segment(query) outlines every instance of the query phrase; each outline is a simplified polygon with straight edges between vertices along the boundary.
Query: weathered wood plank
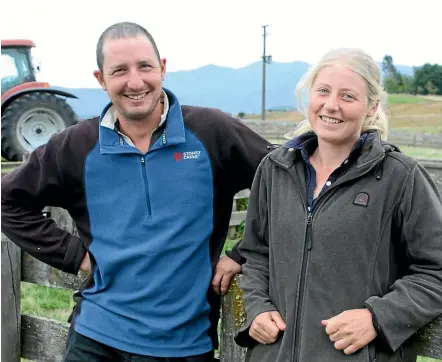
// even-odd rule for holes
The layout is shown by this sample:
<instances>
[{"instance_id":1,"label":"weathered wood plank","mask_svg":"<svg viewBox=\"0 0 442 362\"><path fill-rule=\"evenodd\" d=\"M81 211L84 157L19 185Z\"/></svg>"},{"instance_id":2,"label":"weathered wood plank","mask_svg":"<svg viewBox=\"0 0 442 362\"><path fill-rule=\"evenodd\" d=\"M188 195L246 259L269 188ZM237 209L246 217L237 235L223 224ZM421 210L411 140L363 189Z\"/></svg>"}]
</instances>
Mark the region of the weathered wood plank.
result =
<instances>
[{"instance_id":1,"label":"weathered wood plank","mask_svg":"<svg viewBox=\"0 0 442 362\"><path fill-rule=\"evenodd\" d=\"M240 199L249 198L250 192L250 190L249 189L245 189L237 193L234 197L235 200Z\"/></svg>"},{"instance_id":2,"label":"weathered wood plank","mask_svg":"<svg viewBox=\"0 0 442 362\"><path fill-rule=\"evenodd\" d=\"M430 175L438 188L439 192L442 197L442 161L438 160L419 160L419 162L423 165Z\"/></svg>"},{"instance_id":3,"label":"weathered wood plank","mask_svg":"<svg viewBox=\"0 0 442 362\"><path fill-rule=\"evenodd\" d=\"M1 360L11 362L20 362L20 301L21 259L21 250L7 238L2 233L1 240L1 332Z\"/></svg>"},{"instance_id":4,"label":"weathered wood plank","mask_svg":"<svg viewBox=\"0 0 442 362\"><path fill-rule=\"evenodd\" d=\"M43 211L47 217L51 218L52 219L56 222L57 226L68 231L73 234L77 236L78 236L78 232L75 224L73 220L70 216L67 210L61 208L55 207L46 207Z\"/></svg>"},{"instance_id":5,"label":"weathered wood plank","mask_svg":"<svg viewBox=\"0 0 442 362\"><path fill-rule=\"evenodd\" d=\"M42 317L32 316L23 314L21 318L21 331L22 345L21 349L22 357L31 360L41 362L62 362L65 351L66 343L69 327L69 323L60 322Z\"/></svg>"},{"instance_id":6,"label":"weathered wood plank","mask_svg":"<svg viewBox=\"0 0 442 362\"><path fill-rule=\"evenodd\" d=\"M229 226L237 226L241 224L246 218L247 211L234 211L236 212L232 212L232 213L230 221Z\"/></svg>"},{"instance_id":7,"label":"weathered wood plank","mask_svg":"<svg viewBox=\"0 0 442 362\"><path fill-rule=\"evenodd\" d=\"M80 272L77 276L63 272L48 265L36 259L27 253L24 252L22 258L22 281L52 287L71 289L78 289L83 280L89 275L84 272Z\"/></svg>"},{"instance_id":8,"label":"weathered wood plank","mask_svg":"<svg viewBox=\"0 0 442 362\"><path fill-rule=\"evenodd\" d=\"M81 272L77 276L63 272L39 261L27 253L23 253L22 258L22 281L53 287L72 289L77 289L81 283L88 275L87 273ZM59 227L64 229L78 236L78 233L75 224L67 211L61 208L51 207L45 207L44 213L55 221Z\"/></svg>"},{"instance_id":9,"label":"weathered wood plank","mask_svg":"<svg viewBox=\"0 0 442 362\"><path fill-rule=\"evenodd\" d=\"M221 353L220 358L220 362L241 362L245 360L246 349L238 346L234 341L234 337L245 321L245 313L243 303L242 293L238 283L238 276L236 276L231 283L229 291L223 298L221 309L221 319L222 331L220 341L220 347Z\"/></svg>"}]
</instances>

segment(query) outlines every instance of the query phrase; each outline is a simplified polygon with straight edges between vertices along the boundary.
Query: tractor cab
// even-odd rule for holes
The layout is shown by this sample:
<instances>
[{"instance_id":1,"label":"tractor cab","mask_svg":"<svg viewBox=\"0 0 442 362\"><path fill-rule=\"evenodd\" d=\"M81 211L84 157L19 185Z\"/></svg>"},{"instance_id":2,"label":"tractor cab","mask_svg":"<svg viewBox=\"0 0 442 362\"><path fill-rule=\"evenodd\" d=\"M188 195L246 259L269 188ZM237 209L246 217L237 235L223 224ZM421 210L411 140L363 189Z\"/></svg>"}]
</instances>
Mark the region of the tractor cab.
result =
<instances>
[{"instance_id":1,"label":"tractor cab","mask_svg":"<svg viewBox=\"0 0 442 362\"><path fill-rule=\"evenodd\" d=\"M29 82L35 82L38 69L33 57L33 51L35 44L30 41L24 40L20 40L8 41L6 40L1 42L1 67L2 71L1 78L1 90L2 94L15 86Z\"/></svg>"}]
</instances>

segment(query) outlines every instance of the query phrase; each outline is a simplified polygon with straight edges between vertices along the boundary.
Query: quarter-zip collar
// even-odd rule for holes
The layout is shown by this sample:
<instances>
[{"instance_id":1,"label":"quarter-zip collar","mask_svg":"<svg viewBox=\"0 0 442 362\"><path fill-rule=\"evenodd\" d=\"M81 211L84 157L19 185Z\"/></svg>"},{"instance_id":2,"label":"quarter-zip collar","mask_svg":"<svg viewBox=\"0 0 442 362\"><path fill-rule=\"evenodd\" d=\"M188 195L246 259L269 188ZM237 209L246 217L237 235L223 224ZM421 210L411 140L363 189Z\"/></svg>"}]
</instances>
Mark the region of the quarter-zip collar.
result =
<instances>
[{"instance_id":1,"label":"quarter-zip collar","mask_svg":"<svg viewBox=\"0 0 442 362\"><path fill-rule=\"evenodd\" d=\"M154 143L149 150L150 151L172 145L180 144L185 142L185 135L184 122L180 104L177 98L172 92L165 88L163 89L168 99L169 107L166 118L162 127L162 134ZM134 153L141 154L141 152L133 146L126 143L118 132L106 126L101 124L103 118L109 110L112 105L111 101L103 110L100 117L99 140L101 154L115 154Z\"/></svg>"}]
</instances>

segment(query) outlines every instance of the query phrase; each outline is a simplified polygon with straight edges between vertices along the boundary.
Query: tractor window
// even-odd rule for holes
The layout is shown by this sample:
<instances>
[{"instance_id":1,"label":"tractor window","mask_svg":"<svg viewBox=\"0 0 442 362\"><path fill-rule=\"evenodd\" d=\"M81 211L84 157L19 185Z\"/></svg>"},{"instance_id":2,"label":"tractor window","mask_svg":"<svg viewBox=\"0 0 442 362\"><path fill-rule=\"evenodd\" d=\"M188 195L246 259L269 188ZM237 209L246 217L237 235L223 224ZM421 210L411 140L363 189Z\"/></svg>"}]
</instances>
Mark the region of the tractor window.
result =
<instances>
[{"instance_id":1,"label":"tractor window","mask_svg":"<svg viewBox=\"0 0 442 362\"><path fill-rule=\"evenodd\" d=\"M22 83L32 81L34 80L34 75L29 63L28 51L27 49L11 48L3 48L1 55L1 88L2 94L14 86Z\"/></svg>"}]
</instances>

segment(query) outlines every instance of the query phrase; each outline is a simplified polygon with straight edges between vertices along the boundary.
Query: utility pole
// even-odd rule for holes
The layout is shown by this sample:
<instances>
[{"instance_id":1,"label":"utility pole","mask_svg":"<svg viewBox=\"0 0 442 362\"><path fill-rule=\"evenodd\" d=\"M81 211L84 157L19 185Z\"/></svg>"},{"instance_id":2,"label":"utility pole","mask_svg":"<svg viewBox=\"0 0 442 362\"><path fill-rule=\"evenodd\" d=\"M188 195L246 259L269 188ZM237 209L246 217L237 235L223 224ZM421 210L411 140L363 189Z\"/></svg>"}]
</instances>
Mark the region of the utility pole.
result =
<instances>
[{"instance_id":1,"label":"utility pole","mask_svg":"<svg viewBox=\"0 0 442 362\"><path fill-rule=\"evenodd\" d=\"M265 105L266 85L266 64L270 64L272 60L272 56L270 55L266 55L266 38L267 34L266 29L269 25L264 25L263 28L263 46L262 67L262 112L261 110L262 117L261 115L262 120L265 120Z\"/></svg>"}]
</instances>

